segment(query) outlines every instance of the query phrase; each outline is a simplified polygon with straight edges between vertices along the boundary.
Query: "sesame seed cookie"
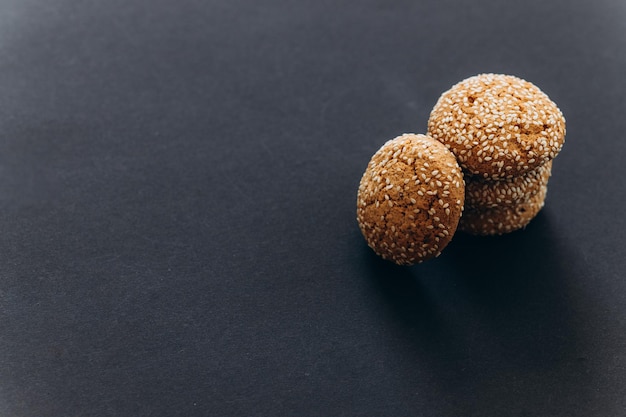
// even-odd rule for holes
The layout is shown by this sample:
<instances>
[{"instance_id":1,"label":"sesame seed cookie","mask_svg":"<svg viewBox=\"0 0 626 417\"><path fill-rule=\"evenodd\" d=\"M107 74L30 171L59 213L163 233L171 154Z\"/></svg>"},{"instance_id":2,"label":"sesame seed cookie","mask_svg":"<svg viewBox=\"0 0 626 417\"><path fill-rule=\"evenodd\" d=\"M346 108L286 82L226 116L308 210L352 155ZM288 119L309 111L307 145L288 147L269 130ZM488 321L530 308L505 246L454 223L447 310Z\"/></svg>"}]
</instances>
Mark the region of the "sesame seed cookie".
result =
<instances>
[{"instance_id":1,"label":"sesame seed cookie","mask_svg":"<svg viewBox=\"0 0 626 417\"><path fill-rule=\"evenodd\" d=\"M491 179L511 178L535 169L553 159L561 150L565 136L565 119L556 104L536 86L529 82L514 76L497 74L481 74L463 80L442 94L432 111L428 123L428 134L446 145L456 156L460 166L468 173Z\"/></svg>"},{"instance_id":2,"label":"sesame seed cookie","mask_svg":"<svg viewBox=\"0 0 626 417\"><path fill-rule=\"evenodd\" d=\"M476 235L498 235L515 231L526 226L539 212L543 208L547 191L547 186L541 186L541 190L528 200L509 206L501 206L493 208L481 209L475 209L467 207L463 214L459 224L459 230L468 233Z\"/></svg>"},{"instance_id":3,"label":"sesame seed cookie","mask_svg":"<svg viewBox=\"0 0 626 417\"><path fill-rule=\"evenodd\" d=\"M404 134L384 144L372 157L360 181L357 198L357 222L369 246L381 257L401 265L410 265L438 256L454 235L463 209L465 190L462 172L454 156L443 144L425 135Z\"/></svg>"},{"instance_id":4,"label":"sesame seed cookie","mask_svg":"<svg viewBox=\"0 0 626 417\"><path fill-rule=\"evenodd\" d=\"M528 200L540 191L547 184L551 174L552 161L549 162L529 172L522 175L497 181L491 180L486 180L480 177L470 176L465 176L466 194L465 205L469 208L492 208L505 205L512 205L522 201Z\"/></svg>"}]
</instances>

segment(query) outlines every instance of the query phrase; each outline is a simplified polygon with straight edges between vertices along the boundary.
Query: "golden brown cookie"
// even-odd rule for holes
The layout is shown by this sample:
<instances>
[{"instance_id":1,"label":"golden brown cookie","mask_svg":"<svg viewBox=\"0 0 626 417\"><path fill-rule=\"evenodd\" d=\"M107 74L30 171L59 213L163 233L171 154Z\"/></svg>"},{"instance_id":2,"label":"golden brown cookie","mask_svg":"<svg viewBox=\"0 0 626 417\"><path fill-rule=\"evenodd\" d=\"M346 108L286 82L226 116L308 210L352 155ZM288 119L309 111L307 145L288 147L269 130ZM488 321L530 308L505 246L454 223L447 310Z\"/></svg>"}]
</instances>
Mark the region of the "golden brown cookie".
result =
<instances>
[{"instance_id":1,"label":"golden brown cookie","mask_svg":"<svg viewBox=\"0 0 626 417\"><path fill-rule=\"evenodd\" d=\"M381 257L402 265L415 264L439 255L455 233L464 204L464 182L461 170L453 154L441 143L425 135L405 134L384 144L372 157L360 182L357 199L357 222L369 246Z\"/></svg>"},{"instance_id":2,"label":"golden brown cookie","mask_svg":"<svg viewBox=\"0 0 626 417\"><path fill-rule=\"evenodd\" d=\"M525 227L539 212L544 205L545 199L547 192L547 186L543 186L540 191L528 200L509 206L503 206L486 209L472 209L468 207L465 210L459 224L459 230L476 235L498 235L511 232Z\"/></svg>"},{"instance_id":3,"label":"golden brown cookie","mask_svg":"<svg viewBox=\"0 0 626 417\"><path fill-rule=\"evenodd\" d=\"M428 123L428 134L446 145L456 156L460 166L470 174L492 179L511 178L535 169L553 159L561 150L565 135L565 119L556 104L536 86L529 82L513 76L496 74L481 74L461 81L442 94L432 111Z\"/></svg>"},{"instance_id":4,"label":"golden brown cookie","mask_svg":"<svg viewBox=\"0 0 626 417\"><path fill-rule=\"evenodd\" d=\"M519 202L528 200L541 190L547 184L551 174L552 161L549 162L529 172L516 177L500 180L489 180L479 177L465 176L466 194L465 206L468 208L492 208L500 206L517 204Z\"/></svg>"}]
</instances>

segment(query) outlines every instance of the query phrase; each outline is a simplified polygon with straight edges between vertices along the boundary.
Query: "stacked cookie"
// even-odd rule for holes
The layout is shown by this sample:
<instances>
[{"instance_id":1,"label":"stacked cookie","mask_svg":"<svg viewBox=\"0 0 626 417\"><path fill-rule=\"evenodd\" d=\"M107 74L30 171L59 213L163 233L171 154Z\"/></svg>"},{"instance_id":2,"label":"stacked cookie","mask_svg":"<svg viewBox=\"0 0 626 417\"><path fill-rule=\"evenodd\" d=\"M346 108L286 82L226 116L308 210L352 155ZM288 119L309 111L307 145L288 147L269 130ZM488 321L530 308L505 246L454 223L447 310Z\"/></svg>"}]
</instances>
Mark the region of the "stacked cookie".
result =
<instances>
[{"instance_id":1,"label":"stacked cookie","mask_svg":"<svg viewBox=\"0 0 626 417\"><path fill-rule=\"evenodd\" d=\"M482 74L463 80L441 95L431 113L428 124L428 135L404 134L385 143L372 157L361 179L357 196L357 222L366 242L380 257L402 265L412 265L438 256L450 241L457 229L476 235L495 235L510 232L525 227L543 207L554 158L562 149L565 133L565 120L559 108L536 86L512 75Z\"/></svg>"},{"instance_id":2,"label":"stacked cookie","mask_svg":"<svg viewBox=\"0 0 626 417\"><path fill-rule=\"evenodd\" d=\"M465 182L465 208L459 224L459 230L478 235L492 235L506 233L525 227L543 207L552 166L552 161L562 148L565 135L565 120L559 108L537 87L531 83L513 76L493 74L481 74L461 81L442 94L432 111L428 123L428 134L445 145L455 156L463 171Z\"/></svg>"}]
</instances>

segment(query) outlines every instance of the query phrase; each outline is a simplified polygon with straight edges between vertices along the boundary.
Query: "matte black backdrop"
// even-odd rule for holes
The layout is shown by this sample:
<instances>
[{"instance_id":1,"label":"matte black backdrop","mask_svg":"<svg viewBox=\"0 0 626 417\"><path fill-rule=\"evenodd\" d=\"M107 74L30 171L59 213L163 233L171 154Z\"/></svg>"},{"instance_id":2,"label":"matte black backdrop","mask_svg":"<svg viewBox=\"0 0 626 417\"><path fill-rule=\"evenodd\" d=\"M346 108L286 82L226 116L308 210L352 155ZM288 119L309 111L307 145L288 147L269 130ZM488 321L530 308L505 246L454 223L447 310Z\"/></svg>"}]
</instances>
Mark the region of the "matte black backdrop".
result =
<instances>
[{"instance_id":1,"label":"matte black backdrop","mask_svg":"<svg viewBox=\"0 0 626 417\"><path fill-rule=\"evenodd\" d=\"M626 309L624 193L626 109L626 3L621 0L442 1L134 0L0 0L0 414L4 416L601 416L626 415ZM369 158L387 140L404 132L425 132L428 115L440 93L459 80L483 71L515 74L536 83L558 103L569 121L565 149L555 161L546 207L525 231L493 239L458 235L440 258L417 267L401 268L377 259L364 243L355 221L355 190Z\"/></svg>"}]
</instances>

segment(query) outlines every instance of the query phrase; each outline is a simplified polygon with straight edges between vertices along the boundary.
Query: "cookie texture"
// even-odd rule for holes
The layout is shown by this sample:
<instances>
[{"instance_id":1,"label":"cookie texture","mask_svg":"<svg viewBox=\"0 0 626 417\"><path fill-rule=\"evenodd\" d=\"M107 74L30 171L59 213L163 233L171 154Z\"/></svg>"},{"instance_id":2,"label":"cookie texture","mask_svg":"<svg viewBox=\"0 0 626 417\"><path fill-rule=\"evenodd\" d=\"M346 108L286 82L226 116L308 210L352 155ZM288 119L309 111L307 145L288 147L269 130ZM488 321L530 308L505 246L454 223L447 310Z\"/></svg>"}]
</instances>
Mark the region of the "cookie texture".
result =
<instances>
[{"instance_id":1,"label":"cookie texture","mask_svg":"<svg viewBox=\"0 0 626 417\"><path fill-rule=\"evenodd\" d=\"M479 176L465 176L466 190L466 196L465 205L469 208L491 208L508 205L513 205L530 199L542 189L542 187L546 186L551 175L552 161L549 162L527 173L514 177L496 181L494 180L486 180Z\"/></svg>"},{"instance_id":2,"label":"cookie texture","mask_svg":"<svg viewBox=\"0 0 626 417\"><path fill-rule=\"evenodd\" d=\"M441 143L426 135L404 134L386 143L373 155L360 181L357 198L357 219L359 227L369 246L383 258L402 265L414 264L438 256L451 239L457 228L464 204L465 189L462 171L452 153Z\"/></svg>"},{"instance_id":3,"label":"cookie texture","mask_svg":"<svg viewBox=\"0 0 626 417\"><path fill-rule=\"evenodd\" d=\"M490 179L503 179L521 175L535 169L553 159L561 150L565 137L565 120L562 113L555 103L537 87L529 82L514 76L498 74L481 74L463 80L442 94L431 112L428 124L428 135L442 142L456 155L459 165L469 174Z\"/></svg>"},{"instance_id":4,"label":"cookie texture","mask_svg":"<svg viewBox=\"0 0 626 417\"><path fill-rule=\"evenodd\" d=\"M529 199L510 206L501 206L493 208L479 209L467 207L463 214L459 224L459 230L468 233L476 235L498 235L515 231L527 226L530 222L539 212L543 208L547 191L547 186L543 185L539 192Z\"/></svg>"}]
</instances>

